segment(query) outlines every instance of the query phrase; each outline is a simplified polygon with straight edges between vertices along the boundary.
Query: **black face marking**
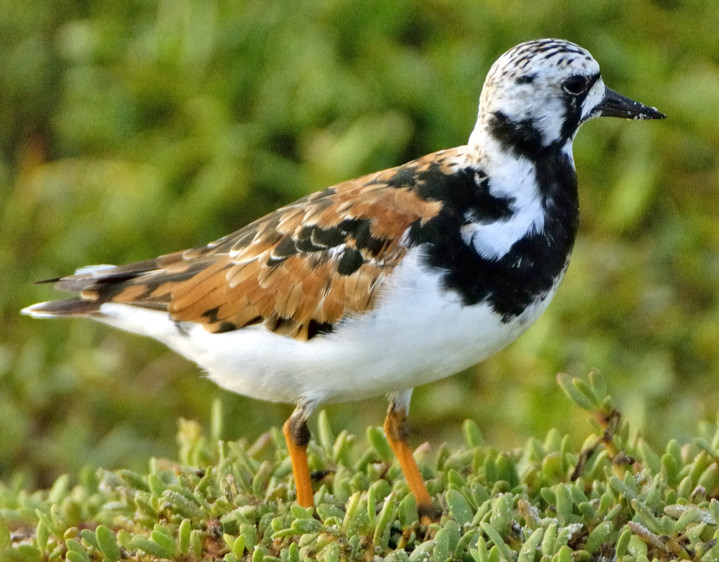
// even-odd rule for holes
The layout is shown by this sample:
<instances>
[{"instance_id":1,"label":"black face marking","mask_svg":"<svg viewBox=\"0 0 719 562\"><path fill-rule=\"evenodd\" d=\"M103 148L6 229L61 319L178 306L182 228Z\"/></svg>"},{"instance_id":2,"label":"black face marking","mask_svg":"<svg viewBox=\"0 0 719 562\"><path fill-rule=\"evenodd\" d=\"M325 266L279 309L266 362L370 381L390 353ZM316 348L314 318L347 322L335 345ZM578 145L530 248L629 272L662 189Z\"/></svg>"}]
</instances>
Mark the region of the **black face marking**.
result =
<instances>
[{"instance_id":1,"label":"black face marking","mask_svg":"<svg viewBox=\"0 0 719 562\"><path fill-rule=\"evenodd\" d=\"M574 75L566 79L562 84L562 89L567 93L571 95L579 95L587 91L589 87L589 77L582 75Z\"/></svg>"},{"instance_id":2,"label":"black face marking","mask_svg":"<svg viewBox=\"0 0 719 562\"><path fill-rule=\"evenodd\" d=\"M515 81L518 84L530 84L535 80L536 76L536 74L531 74L529 75L525 75L517 77Z\"/></svg>"},{"instance_id":3,"label":"black face marking","mask_svg":"<svg viewBox=\"0 0 719 562\"><path fill-rule=\"evenodd\" d=\"M596 82L600 79L600 74L598 73L586 79L583 87L583 91L577 94L567 93L565 100L565 111L564 122L560 133L562 142L568 140L574 136L582 121L582 108L587 96Z\"/></svg>"},{"instance_id":4,"label":"black face marking","mask_svg":"<svg viewBox=\"0 0 719 562\"><path fill-rule=\"evenodd\" d=\"M565 119L560 132L560 138L564 141L571 139L573 137L581 123L581 114L582 104L587 94L583 94L579 96L571 96L566 99L565 104Z\"/></svg>"},{"instance_id":5,"label":"black face marking","mask_svg":"<svg viewBox=\"0 0 719 562\"><path fill-rule=\"evenodd\" d=\"M531 119L516 121L510 119L507 115L500 111L495 111L488 120L488 128L491 135L499 141L505 151L514 153L526 157L535 163L546 148L542 146L542 138L540 132L535 126ZM592 87L600 77L599 73L589 77L581 75L572 76L562 85L565 90L564 105L565 109L564 120L560 134L560 138L555 141L555 145L563 145L574 136L582 121L582 107L587 96ZM569 92L573 87L582 90L575 94Z\"/></svg>"},{"instance_id":6,"label":"black face marking","mask_svg":"<svg viewBox=\"0 0 719 562\"><path fill-rule=\"evenodd\" d=\"M541 135L530 120L513 121L506 116L503 112L499 111L493 113L489 120L489 131L492 136L499 141L503 149L508 152L525 157L534 163L538 160L542 145Z\"/></svg>"}]
</instances>

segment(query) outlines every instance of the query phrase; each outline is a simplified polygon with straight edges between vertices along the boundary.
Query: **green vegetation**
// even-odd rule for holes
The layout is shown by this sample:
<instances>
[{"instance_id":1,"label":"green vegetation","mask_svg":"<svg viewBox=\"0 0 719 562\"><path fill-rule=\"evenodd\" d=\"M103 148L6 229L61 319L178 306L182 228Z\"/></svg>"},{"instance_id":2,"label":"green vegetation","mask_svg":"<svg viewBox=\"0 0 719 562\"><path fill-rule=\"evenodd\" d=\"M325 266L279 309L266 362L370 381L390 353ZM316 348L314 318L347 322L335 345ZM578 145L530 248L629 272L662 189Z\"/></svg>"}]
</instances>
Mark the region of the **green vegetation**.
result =
<instances>
[{"instance_id":1,"label":"green vegetation","mask_svg":"<svg viewBox=\"0 0 719 562\"><path fill-rule=\"evenodd\" d=\"M433 552L457 548L456 526L475 529L467 547L492 558L500 547L483 529L480 509L505 510L548 555L561 540L548 541L582 514L586 526L631 549L648 543L636 529L628 536L625 521L638 520L654 535L687 536L682 546L696 553L711 539L717 515L711 494L690 496L706 471L716 471L714 425L702 432L713 447L703 449L691 441L692 427L714 417L719 399L719 220L719 41L719 13L713 0L628 2L459 0L274 3L194 0L0 2L0 336L0 477L4 505L17 500L18 521L31 525L45 552L68 548L100 551L113 560L115 543L131 550L141 536L163 551L192 552L210 531L208 515L219 519L236 555L252 542L275 554L273 533L288 550L318 545L332 525L344 526L350 506L372 517L369 487L377 504L391 492L398 510L361 523L361 535L381 549L396 538L395 518L412 527L410 506L393 467L382 481L374 477L376 453L361 440L348 444L347 460L337 456L317 428L316 467L344 466L333 481L349 483L342 497L303 530L304 515L284 502L289 489L281 447L259 462L250 445L217 445L214 438L254 440L282 422L292 409L231 396L199 377L196 369L158 344L85 321L35 321L18 315L20 307L59 295L32 282L71 272L80 265L138 260L210 241L289 201L332 183L465 142L473 125L478 94L488 67L501 52L524 39L558 35L580 43L595 55L611 88L666 111L667 121L641 124L608 119L585 126L575 144L583 220L574 260L560 292L539 324L506 351L468 373L417 390L411 407L412 442L451 443L424 462L430 478L448 505L469 505L449 511ZM566 483L563 472L585 436L582 416L556 391L555 372L584 373L594 366L603 370L633 431L622 443L638 443L638 459L648 470L615 477L647 500L637 503L606 473L603 459L582 485ZM216 399L222 399L226 426L207 443L180 430L186 446L212 463L203 476L156 461L147 474L147 458L177 458L171 438L176 418L207 420ZM385 403L379 400L327 408L334 426L355 434L384 416ZM520 457L471 442L459 449L461 420L474 419L493 448L508 452L532 436L549 435L541 444L533 439ZM559 517L543 495L536 512L517 515L521 500L531 501L540 485L573 498ZM217 505L233 495L220 480L232 473L241 496L278 500L270 509L248 502ZM560 478L530 483L526 474L558 457ZM485 473L491 464L511 463L518 479L505 489L496 485L506 477ZM684 502L695 504L672 532L666 507ZM172 491L188 499L195 511L154 503ZM515 550L514 524L494 526L509 546ZM243 487L249 475L259 483L249 496ZM587 548L583 534L566 548ZM652 492L655 478L664 478L668 487ZM183 466L203 465L183 452ZM625 519L606 518L618 504ZM151 524L148 512L168 510ZM0 549L7 545L7 533L0 528ZM122 528L117 518L138 516ZM81 520L106 525L86 529ZM7 526L16 516L2 512Z\"/></svg>"},{"instance_id":2,"label":"green vegetation","mask_svg":"<svg viewBox=\"0 0 719 562\"><path fill-rule=\"evenodd\" d=\"M316 508L306 510L292 503L291 468L280 430L274 429L256 442L219 442L205 437L196 422L181 421L178 437L180 465L153 458L147 471L83 469L76 485L62 475L47 492L26 493L19 482L0 488L0 556L4 560L138 560L179 559L187 561L210 559L266 561L332 560L462 561L542 560L563 562L598 559L641 560L674 558L707 561L719 559L719 503L714 499L719 485L719 427L707 423L693 443L681 446L673 439L660 454L641 440L632 442L604 390L604 381L594 372L588 382L561 376L560 383L573 400L592 409L600 421L581 452L572 449L567 437L552 429L542 441L531 438L523 448L503 453L485 444L476 423L465 421L463 447L416 451L430 491L443 508L439 521L420 525L416 506L380 428L367 429L368 445L344 431L335 435L324 412L320 414L317 440L310 445L310 463L317 476Z\"/></svg>"}]
</instances>

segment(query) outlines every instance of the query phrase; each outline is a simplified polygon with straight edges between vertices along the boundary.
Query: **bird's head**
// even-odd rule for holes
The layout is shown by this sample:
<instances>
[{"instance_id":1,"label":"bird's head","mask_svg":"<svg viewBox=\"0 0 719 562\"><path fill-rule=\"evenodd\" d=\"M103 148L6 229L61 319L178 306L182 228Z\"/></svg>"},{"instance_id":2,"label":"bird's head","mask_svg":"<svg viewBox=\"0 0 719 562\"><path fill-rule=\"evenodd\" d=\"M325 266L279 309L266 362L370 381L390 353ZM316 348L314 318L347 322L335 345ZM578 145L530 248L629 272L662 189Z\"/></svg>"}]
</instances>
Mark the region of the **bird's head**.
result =
<instances>
[{"instance_id":1,"label":"bird's head","mask_svg":"<svg viewBox=\"0 0 719 562\"><path fill-rule=\"evenodd\" d=\"M480 99L478 122L473 135L488 133L508 147L529 143L534 146L566 145L572 141L581 124L595 117L610 116L634 119L660 119L666 116L658 111L623 96L606 87L601 77L599 65L588 51L571 42L557 39L541 39L522 43L503 54L492 66L486 78Z\"/></svg>"}]
</instances>

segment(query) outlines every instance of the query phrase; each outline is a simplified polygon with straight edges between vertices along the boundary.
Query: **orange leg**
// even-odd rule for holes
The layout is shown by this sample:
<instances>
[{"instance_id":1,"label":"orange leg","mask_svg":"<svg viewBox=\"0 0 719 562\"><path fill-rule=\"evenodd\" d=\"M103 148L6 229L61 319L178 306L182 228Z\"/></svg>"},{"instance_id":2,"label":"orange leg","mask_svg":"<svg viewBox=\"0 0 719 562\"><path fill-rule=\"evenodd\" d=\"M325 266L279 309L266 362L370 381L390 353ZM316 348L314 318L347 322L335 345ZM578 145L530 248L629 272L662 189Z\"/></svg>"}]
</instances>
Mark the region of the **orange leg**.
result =
<instances>
[{"instance_id":1,"label":"orange leg","mask_svg":"<svg viewBox=\"0 0 719 562\"><path fill-rule=\"evenodd\" d=\"M397 408L392 402L383 426L390 445L400 464L411 491L416 498L418 509L422 522L425 523L434 518L435 511L431 498L409 446L408 435L408 429L406 421L406 410Z\"/></svg>"},{"instance_id":2,"label":"orange leg","mask_svg":"<svg viewBox=\"0 0 719 562\"><path fill-rule=\"evenodd\" d=\"M297 409L293 415L284 423L283 430L291 460L295 482L297 503L301 506L307 508L313 506L313 493L307 457L307 446L310 438L310 434L304 416L298 415Z\"/></svg>"}]
</instances>

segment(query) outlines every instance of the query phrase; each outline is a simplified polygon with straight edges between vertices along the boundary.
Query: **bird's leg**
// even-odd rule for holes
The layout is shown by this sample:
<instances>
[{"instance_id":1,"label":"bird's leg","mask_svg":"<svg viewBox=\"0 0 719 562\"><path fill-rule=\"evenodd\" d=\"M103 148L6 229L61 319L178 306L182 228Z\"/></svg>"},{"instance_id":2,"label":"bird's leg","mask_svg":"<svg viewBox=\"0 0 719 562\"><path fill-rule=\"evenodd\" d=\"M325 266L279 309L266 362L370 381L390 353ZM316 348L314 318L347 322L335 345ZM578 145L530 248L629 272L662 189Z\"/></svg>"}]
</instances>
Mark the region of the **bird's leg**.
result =
<instances>
[{"instance_id":1,"label":"bird's leg","mask_svg":"<svg viewBox=\"0 0 719 562\"><path fill-rule=\"evenodd\" d=\"M387 439L398 461L410 488L417 502L418 512L421 519L434 518L435 512L430 495L427 489L409 445L409 432L406 420L411 390L390 395L390 405L385 421L384 428Z\"/></svg>"},{"instance_id":2,"label":"bird's leg","mask_svg":"<svg viewBox=\"0 0 719 562\"><path fill-rule=\"evenodd\" d=\"M307 456L307 448L310 438L310 434L307 424L307 420L313 408L307 404L300 402L293 413L284 424L283 429L291 461L295 482L297 503L301 506L307 508L313 506L313 494Z\"/></svg>"}]
</instances>

